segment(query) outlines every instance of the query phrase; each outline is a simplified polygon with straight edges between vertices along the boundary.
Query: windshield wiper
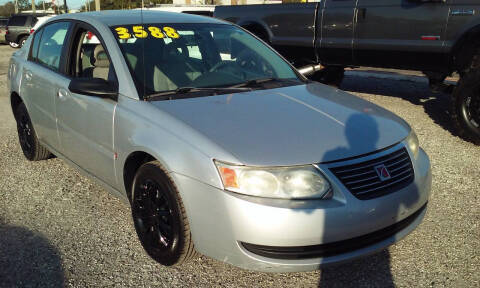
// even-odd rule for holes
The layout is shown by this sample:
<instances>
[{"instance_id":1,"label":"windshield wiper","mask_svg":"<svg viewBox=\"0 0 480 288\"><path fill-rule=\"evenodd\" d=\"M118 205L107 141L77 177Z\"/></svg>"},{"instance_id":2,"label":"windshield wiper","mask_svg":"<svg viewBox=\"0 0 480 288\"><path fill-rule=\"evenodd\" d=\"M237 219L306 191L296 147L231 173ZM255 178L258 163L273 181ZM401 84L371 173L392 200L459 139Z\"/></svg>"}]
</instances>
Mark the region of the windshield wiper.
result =
<instances>
[{"instance_id":1,"label":"windshield wiper","mask_svg":"<svg viewBox=\"0 0 480 288\"><path fill-rule=\"evenodd\" d=\"M210 91L215 93L226 92L236 92L251 91L251 88L235 87L179 87L178 89L172 90L155 93L144 97L145 100L149 100L153 98L164 98L161 100L171 100L179 97L174 96L193 92Z\"/></svg>"},{"instance_id":2,"label":"windshield wiper","mask_svg":"<svg viewBox=\"0 0 480 288\"><path fill-rule=\"evenodd\" d=\"M262 78L258 79L255 79L251 80L238 84L229 87L234 88L249 87L253 87L258 86L264 83L271 82L291 83L293 83L297 81L287 79L273 78Z\"/></svg>"}]
</instances>

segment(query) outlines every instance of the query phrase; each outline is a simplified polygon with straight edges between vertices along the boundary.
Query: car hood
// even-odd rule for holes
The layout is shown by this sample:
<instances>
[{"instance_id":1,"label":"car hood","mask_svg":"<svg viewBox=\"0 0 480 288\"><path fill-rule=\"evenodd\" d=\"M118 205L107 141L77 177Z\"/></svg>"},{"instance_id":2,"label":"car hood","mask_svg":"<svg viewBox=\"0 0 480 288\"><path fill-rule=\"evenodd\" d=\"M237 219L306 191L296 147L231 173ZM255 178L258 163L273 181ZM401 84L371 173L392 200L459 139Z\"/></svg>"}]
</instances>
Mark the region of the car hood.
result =
<instances>
[{"instance_id":1,"label":"car hood","mask_svg":"<svg viewBox=\"0 0 480 288\"><path fill-rule=\"evenodd\" d=\"M272 89L213 96L163 101L151 101L153 105L194 129L230 153L244 165L268 166L298 165L333 161L366 154L396 144L408 136L410 128L406 122L392 113L376 105L352 95L330 87L316 83ZM183 139L191 140L187 136Z\"/></svg>"}]
</instances>

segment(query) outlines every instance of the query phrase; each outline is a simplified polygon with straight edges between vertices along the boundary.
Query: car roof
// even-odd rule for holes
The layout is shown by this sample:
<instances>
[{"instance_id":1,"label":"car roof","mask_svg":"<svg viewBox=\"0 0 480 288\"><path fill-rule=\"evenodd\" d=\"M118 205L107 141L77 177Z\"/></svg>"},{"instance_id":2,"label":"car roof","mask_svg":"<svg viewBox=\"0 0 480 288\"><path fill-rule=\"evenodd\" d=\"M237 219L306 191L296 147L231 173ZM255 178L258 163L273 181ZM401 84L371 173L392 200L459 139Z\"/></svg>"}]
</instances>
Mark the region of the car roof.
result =
<instances>
[{"instance_id":1,"label":"car roof","mask_svg":"<svg viewBox=\"0 0 480 288\"><path fill-rule=\"evenodd\" d=\"M143 19L143 23L208 23L225 24L225 22L211 17L180 13L160 11L144 10L105 10L107 11L91 12L87 12L68 14L63 14L55 17L55 20L60 19L75 19L91 23L92 22L99 22L109 26L124 25L139 24L141 19Z\"/></svg>"}]
</instances>

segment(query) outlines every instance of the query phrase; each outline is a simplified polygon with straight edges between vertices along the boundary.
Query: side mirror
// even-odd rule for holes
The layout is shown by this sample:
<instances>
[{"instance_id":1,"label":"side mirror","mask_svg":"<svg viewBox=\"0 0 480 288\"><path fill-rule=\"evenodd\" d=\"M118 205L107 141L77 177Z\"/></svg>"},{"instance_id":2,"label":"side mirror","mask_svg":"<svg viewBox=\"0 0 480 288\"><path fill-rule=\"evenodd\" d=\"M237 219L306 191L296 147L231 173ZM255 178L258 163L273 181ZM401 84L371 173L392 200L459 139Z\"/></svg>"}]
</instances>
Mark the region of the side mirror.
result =
<instances>
[{"instance_id":1,"label":"side mirror","mask_svg":"<svg viewBox=\"0 0 480 288\"><path fill-rule=\"evenodd\" d=\"M100 78L75 78L70 81L69 88L70 92L79 94L86 95L103 98L108 98L116 100L118 95L118 89L115 84L112 83Z\"/></svg>"}]
</instances>

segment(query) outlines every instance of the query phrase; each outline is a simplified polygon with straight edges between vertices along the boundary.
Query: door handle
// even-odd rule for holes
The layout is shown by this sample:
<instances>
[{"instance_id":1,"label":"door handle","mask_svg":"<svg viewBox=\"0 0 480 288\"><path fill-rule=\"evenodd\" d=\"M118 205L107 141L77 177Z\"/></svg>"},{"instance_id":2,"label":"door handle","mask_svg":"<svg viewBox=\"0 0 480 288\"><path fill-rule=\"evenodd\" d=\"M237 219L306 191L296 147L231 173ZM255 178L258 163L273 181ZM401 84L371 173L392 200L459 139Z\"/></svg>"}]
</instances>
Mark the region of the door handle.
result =
<instances>
[{"instance_id":1,"label":"door handle","mask_svg":"<svg viewBox=\"0 0 480 288\"><path fill-rule=\"evenodd\" d=\"M33 75L31 71L26 71L25 75L25 79L28 81L29 81L31 80Z\"/></svg>"},{"instance_id":2,"label":"door handle","mask_svg":"<svg viewBox=\"0 0 480 288\"><path fill-rule=\"evenodd\" d=\"M60 88L57 93L57 97L61 99L63 99L69 96L69 92L62 88Z\"/></svg>"}]
</instances>

